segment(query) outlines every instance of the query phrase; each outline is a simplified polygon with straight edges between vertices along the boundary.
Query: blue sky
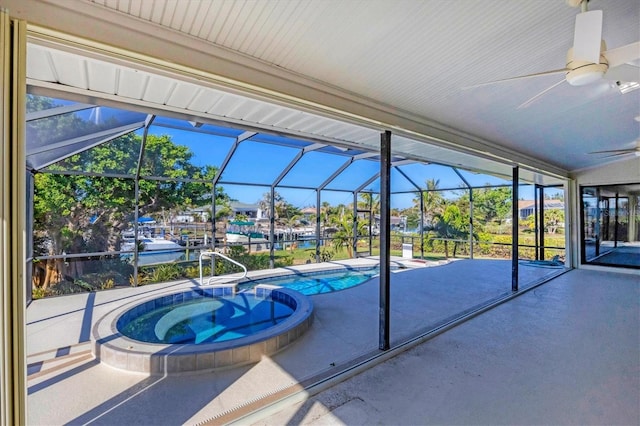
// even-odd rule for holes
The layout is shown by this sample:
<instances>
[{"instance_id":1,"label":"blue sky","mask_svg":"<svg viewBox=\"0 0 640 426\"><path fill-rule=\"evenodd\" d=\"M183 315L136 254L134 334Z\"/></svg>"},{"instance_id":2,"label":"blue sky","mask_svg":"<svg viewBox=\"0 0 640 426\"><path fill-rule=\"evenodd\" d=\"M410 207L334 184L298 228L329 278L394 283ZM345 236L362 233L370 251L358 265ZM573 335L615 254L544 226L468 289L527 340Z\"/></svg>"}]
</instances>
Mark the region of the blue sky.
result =
<instances>
[{"instance_id":1,"label":"blue sky","mask_svg":"<svg viewBox=\"0 0 640 426\"><path fill-rule=\"evenodd\" d=\"M274 182L282 171L298 153L300 149L273 145L248 140L240 144L222 176L222 181L231 182L245 182L260 184ZM175 143L188 146L194 155L192 162L197 166L212 165L218 167L222 164L234 141L233 137L223 137L166 127L152 126L151 133L169 135ZM323 182L346 161L346 157L318 152L306 153L282 180L282 185L298 185L316 187ZM337 191L334 189L355 189L377 173L379 166L375 161L356 161L327 186L328 190L322 191L321 202L327 201L332 205L353 203L352 192ZM402 170L418 184L423 184L427 178L439 180L439 188L459 188L462 182L458 175L450 168L444 166L415 164L402 166ZM233 198L245 203L256 203L271 189L267 186L238 185L223 183L223 190ZM281 194L285 200L297 207L316 206L316 194L315 190L278 187L277 192ZM462 171L464 178L473 185L501 184L507 182L495 177ZM392 207L400 209L409 207L413 205L414 194L394 194L391 199ZM392 187L398 191L412 190L413 186L396 171L392 170ZM533 199L533 188L529 186L520 186L520 198ZM376 180L366 187L374 191L379 190L379 180Z\"/></svg>"}]
</instances>

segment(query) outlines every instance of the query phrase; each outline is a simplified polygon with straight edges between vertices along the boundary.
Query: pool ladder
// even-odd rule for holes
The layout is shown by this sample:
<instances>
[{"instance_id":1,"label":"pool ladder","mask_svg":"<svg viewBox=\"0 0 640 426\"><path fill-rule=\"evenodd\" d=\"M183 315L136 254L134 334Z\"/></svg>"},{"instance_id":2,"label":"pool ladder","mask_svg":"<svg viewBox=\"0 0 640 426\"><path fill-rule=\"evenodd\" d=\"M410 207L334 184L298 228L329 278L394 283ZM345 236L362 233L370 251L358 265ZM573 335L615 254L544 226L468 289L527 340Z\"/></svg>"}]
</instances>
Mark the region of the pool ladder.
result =
<instances>
[{"instance_id":1,"label":"pool ladder","mask_svg":"<svg viewBox=\"0 0 640 426\"><path fill-rule=\"evenodd\" d=\"M202 251L199 256L200 284L201 286L208 285L221 289L224 294L228 290L230 294L235 294L235 290L237 282L238 281L245 278L247 274L247 268L242 264L218 252L212 251ZM243 269L243 273L241 275L233 274L218 276L213 275L214 271L212 261L212 276L205 281L203 274L203 258L209 258L213 260L214 257L219 257L236 265Z\"/></svg>"}]
</instances>

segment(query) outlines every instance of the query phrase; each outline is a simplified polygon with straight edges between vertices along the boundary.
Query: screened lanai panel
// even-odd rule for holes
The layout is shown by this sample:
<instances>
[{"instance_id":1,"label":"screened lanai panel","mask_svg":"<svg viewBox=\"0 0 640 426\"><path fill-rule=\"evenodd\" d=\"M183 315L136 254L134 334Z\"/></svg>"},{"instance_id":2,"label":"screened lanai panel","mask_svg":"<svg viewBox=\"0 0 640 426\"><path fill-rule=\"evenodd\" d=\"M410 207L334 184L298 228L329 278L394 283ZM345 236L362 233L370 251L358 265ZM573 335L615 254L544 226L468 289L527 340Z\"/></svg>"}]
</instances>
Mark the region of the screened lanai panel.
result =
<instances>
[{"instance_id":1,"label":"screened lanai panel","mask_svg":"<svg viewBox=\"0 0 640 426\"><path fill-rule=\"evenodd\" d=\"M322 190L320 196L321 194L321 207L327 203L331 206L347 206L353 202L353 196L351 192L342 191L326 190Z\"/></svg>"},{"instance_id":2,"label":"screened lanai panel","mask_svg":"<svg viewBox=\"0 0 640 426\"><path fill-rule=\"evenodd\" d=\"M45 171L81 171L90 173L123 175L134 177L136 172L142 138L140 130L113 138L109 135L105 138L109 142L105 142L101 137L92 141L92 147L87 149L83 143L79 146L85 150L76 154L70 155L44 168ZM48 153L51 160L59 158L61 152L56 151ZM36 157L36 161L46 161L47 157L44 153ZM69 145L68 149L73 150L76 145Z\"/></svg>"},{"instance_id":3,"label":"screened lanai panel","mask_svg":"<svg viewBox=\"0 0 640 426\"><path fill-rule=\"evenodd\" d=\"M436 189L448 189L464 187L466 186L463 180L455 172L452 167L439 165L440 164L427 164L414 163L398 167L415 183L423 189L428 189L427 181L432 181L437 184Z\"/></svg>"},{"instance_id":4,"label":"screened lanai panel","mask_svg":"<svg viewBox=\"0 0 640 426\"><path fill-rule=\"evenodd\" d=\"M142 127L147 116L146 114L105 107L87 107L87 105L41 96L29 95L27 102L26 145L27 165L33 168L37 169L62 159L68 156Z\"/></svg>"},{"instance_id":5,"label":"screened lanai panel","mask_svg":"<svg viewBox=\"0 0 640 426\"><path fill-rule=\"evenodd\" d=\"M218 170L234 143L236 137L224 136L207 132L196 131L200 129L193 129L178 127L170 127L153 125L149 127L150 142L157 138L168 138L174 148L172 148L180 151L180 154L192 169L193 174L187 177L212 180L215 170ZM147 169L142 171L143 175L146 175L152 171Z\"/></svg>"},{"instance_id":6,"label":"screened lanai panel","mask_svg":"<svg viewBox=\"0 0 640 426\"><path fill-rule=\"evenodd\" d=\"M240 143L223 172L220 181L222 183L241 183L271 185L281 173L295 157L300 151L300 149L255 142L249 140Z\"/></svg>"},{"instance_id":7,"label":"screened lanai panel","mask_svg":"<svg viewBox=\"0 0 640 426\"><path fill-rule=\"evenodd\" d=\"M297 209L302 209L310 207L315 207L317 199L316 192L315 190L306 189L284 188L276 188L277 193L281 196L284 201ZM290 215L288 219L303 220L305 216L308 217L308 214L302 214L305 212L297 212L297 215Z\"/></svg>"},{"instance_id":8,"label":"screened lanai panel","mask_svg":"<svg viewBox=\"0 0 640 426\"><path fill-rule=\"evenodd\" d=\"M460 174L461 174L471 187L477 187L496 186L503 185L508 186L512 183L510 177L503 177L469 171L461 169L457 169Z\"/></svg>"},{"instance_id":9,"label":"screened lanai panel","mask_svg":"<svg viewBox=\"0 0 640 426\"><path fill-rule=\"evenodd\" d=\"M270 194L270 187L264 186L246 185L224 184L222 185L217 185L215 190L219 193L222 192L227 195L230 199L241 203L253 205L259 205L261 200L268 200L268 194Z\"/></svg>"},{"instance_id":10,"label":"screened lanai panel","mask_svg":"<svg viewBox=\"0 0 640 426\"><path fill-rule=\"evenodd\" d=\"M356 160L351 164L326 186L326 189L337 190L354 191L364 184L370 179L380 172L380 166L378 162L362 159L364 160Z\"/></svg>"},{"instance_id":11,"label":"screened lanai panel","mask_svg":"<svg viewBox=\"0 0 640 426\"><path fill-rule=\"evenodd\" d=\"M325 181L347 161L348 157L323 153L315 151L307 153L301 158L280 183L281 186L294 186L314 188L319 186Z\"/></svg>"},{"instance_id":12,"label":"screened lanai panel","mask_svg":"<svg viewBox=\"0 0 640 426\"><path fill-rule=\"evenodd\" d=\"M390 171L390 182L391 194L396 193L417 192L419 189L414 186L411 182L406 176L399 172L396 167L392 167ZM361 190L369 192L380 193L380 179L378 176L374 181L370 183L364 188Z\"/></svg>"},{"instance_id":13,"label":"screened lanai panel","mask_svg":"<svg viewBox=\"0 0 640 426\"><path fill-rule=\"evenodd\" d=\"M188 131L199 134L207 134L215 136L220 136L232 138L235 138L246 132L245 130L236 128L203 123L179 119L160 116L155 116L150 128L154 128L158 127L170 129L176 129ZM157 132L162 133L163 131L158 130Z\"/></svg>"},{"instance_id":14,"label":"screened lanai panel","mask_svg":"<svg viewBox=\"0 0 640 426\"><path fill-rule=\"evenodd\" d=\"M313 142L287 137L262 133L252 136L251 140L255 142L260 142L267 143L275 145L279 145L292 148L304 148L309 146L313 144Z\"/></svg>"}]
</instances>

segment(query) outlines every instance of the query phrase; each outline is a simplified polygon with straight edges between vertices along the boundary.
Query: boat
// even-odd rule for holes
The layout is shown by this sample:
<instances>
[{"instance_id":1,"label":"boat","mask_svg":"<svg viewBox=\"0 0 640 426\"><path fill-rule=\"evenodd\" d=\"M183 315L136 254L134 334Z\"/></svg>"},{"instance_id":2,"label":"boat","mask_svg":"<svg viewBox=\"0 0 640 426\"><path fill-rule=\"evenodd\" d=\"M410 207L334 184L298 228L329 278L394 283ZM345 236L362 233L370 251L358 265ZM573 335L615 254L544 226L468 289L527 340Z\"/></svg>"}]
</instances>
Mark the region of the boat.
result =
<instances>
[{"instance_id":1,"label":"boat","mask_svg":"<svg viewBox=\"0 0 640 426\"><path fill-rule=\"evenodd\" d=\"M230 245L236 245L249 246L250 251L256 251L265 250L268 248L267 244L269 240L265 236L264 234L257 229L254 222L248 221L233 221L229 223L225 235L226 243Z\"/></svg>"},{"instance_id":2,"label":"boat","mask_svg":"<svg viewBox=\"0 0 640 426\"><path fill-rule=\"evenodd\" d=\"M163 238L142 237L137 239L138 243L142 245L142 250L139 254L155 253L154 254L171 252L182 251L184 248L177 243ZM121 251L134 251L135 247L135 240L125 238L121 246Z\"/></svg>"}]
</instances>

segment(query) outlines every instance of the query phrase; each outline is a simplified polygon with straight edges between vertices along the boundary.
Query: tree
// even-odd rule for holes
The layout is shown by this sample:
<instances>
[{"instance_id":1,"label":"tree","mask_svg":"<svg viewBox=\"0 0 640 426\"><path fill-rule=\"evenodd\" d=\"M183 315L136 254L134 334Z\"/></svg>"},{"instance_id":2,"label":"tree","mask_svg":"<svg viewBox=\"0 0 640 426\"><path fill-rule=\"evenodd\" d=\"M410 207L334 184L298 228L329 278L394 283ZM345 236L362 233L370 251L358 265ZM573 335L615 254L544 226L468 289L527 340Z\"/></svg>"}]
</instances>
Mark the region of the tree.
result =
<instances>
[{"instance_id":1,"label":"tree","mask_svg":"<svg viewBox=\"0 0 640 426\"><path fill-rule=\"evenodd\" d=\"M511 188L507 187L500 188L481 188L473 190L474 208L474 218L481 223L486 223L503 219L511 212L512 194Z\"/></svg>"},{"instance_id":2,"label":"tree","mask_svg":"<svg viewBox=\"0 0 640 426\"><path fill-rule=\"evenodd\" d=\"M430 233L431 233L437 238L443 239L445 251L445 258L449 257L448 245L449 239L459 240L467 238L469 234L467 227L468 223L456 205L451 204L446 207L443 212L435 215L434 218L433 224L428 227ZM454 240L454 247L453 256L455 257L458 242Z\"/></svg>"},{"instance_id":3,"label":"tree","mask_svg":"<svg viewBox=\"0 0 640 426\"><path fill-rule=\"evenodd\" d=\"M372 215L380 214L380 199L379 195L375 195L372 193L360 193L359 196L360 200L358 203L358 208L364 210L370 210Z\"/></svg>"},{"instance_id":4,"label":"tree","mask_svg":"<svg viewBox=\"0 0 640 426\"><path fill-rule=\"evenodd\" d=\"M271 196L271 192L267 192L263 194L263 198L260 200L258 202L260 209L266 213L267 217L271 218L271 205L272 201ZM280 208L285 201L283 197L276 191L274 191L273 201L274 205L274 218L277 219L280 217L279 214L282 209Z\"/></svg>"},{"instance_id":5,"label":"tree","mask_svg":"<svg viewBox=\"0 0 640 426\"><path fill-rule=\"evenodd\" d=\"M135 210L135 174L142 138L138 135L131 133L62 160L34 176L34 240L38 243L34 248L35 255L53 255L117 250L123 230L130 226ZM177 179L193 179L212 180L216 170L213 166L198 167L190 163L193 155L187 147L177 145L167 136L148 135L141 168L141 176L164 178L160 179L143 178L139 180L140 196L139 212L141 216L160 213L163 208L167 209L206 205L211 203L212 185L201 182L185 182ZM75 135L80 127L88 131L94 124L78 119L72 115L30 124L32 137L42 139L41 143L47 143L47 134L62 141L72 127ZM80 277L83 273L82 262L70 262L68 266L60 259L48 265L45 277L40 284L45 288L67 276L72 279ZM29 97L28 110L36 110L56 106L45 98ZM98 176L103 173L118 173L119 177ZM216 197L225 198L221 188L216 192Z\"/></svg>"},{"instance_id":6,"label":"tree","mask_svg":"<svg viewBox=\"0 0 640 426\"><path fill-rule=\"evenodd\" d=\"M444 204L444 199L440 191L438 191L439 181L438 179L429 179L425 181L426 189L421 192L423 209L422 212L426 226L427 225L431 224L435 216L441 212ZM419 209L420 203L420 196L417 196L413 201L414 205Z\"/></svg>"},{"instance_id":7,"label":"tree","mask_svg":"<svg viewBox=\"0 0 640 426\"><path fill-rule=\"evenodd\" d=\"M564 209L545 209L544 214L544 223L545 229L548 233L552 234L556 233L559 226L564 223Z\"/></svg>"},{"instance_id":8,"label":"tree","mask_svg":"<svg viewBox=\"0 0 640 426\"><path fill-rule=\"evenodd\" d=\"M337 229L335 233L332 237L332 245L336 251L346 246L349 258L353 258L353 242L354 238L353 219L353 214L351 212L340 215L334 223ZM357 235L365 235L366 231L366 223L363 221L357 221Z\"/></svg>"}]
</instances>

